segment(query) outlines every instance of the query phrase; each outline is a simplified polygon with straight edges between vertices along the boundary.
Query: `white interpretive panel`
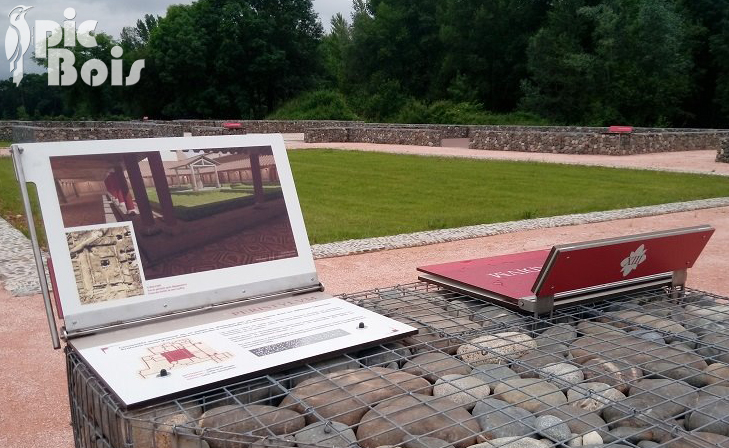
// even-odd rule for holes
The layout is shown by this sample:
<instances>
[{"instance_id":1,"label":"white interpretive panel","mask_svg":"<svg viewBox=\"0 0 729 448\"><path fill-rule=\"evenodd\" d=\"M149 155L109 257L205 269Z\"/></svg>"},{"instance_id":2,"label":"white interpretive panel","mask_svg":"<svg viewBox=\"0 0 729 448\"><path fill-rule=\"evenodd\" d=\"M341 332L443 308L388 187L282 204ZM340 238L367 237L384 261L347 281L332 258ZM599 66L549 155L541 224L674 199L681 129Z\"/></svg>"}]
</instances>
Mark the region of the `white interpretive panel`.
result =
<instances>
[{"instance_id":1,"label":"white interpretive panel","mask_svg":"<svg viewBox=\"0 0 729 448\"><path fill-rule=\"evenodd\" d=\"M251 309L232 310L225 312L230 318L136 338L114 341L112 337L87 337L72 341L73 345L122 402L130 406L204 386L237 378L242 378L266 371L377 342L403 337L416 332L414 328L336 298L326 298L291 306L277 307L269 311L251 313Z\"/></svg>"},{"instance_id":2,"label":"white interpretive panel","mask_svg":"<svg viewBox=\"0 0 729 448\"><path fill-rule=\"evenodd\" d=\"M319 283L283 140L280 135L229 136L20 144L17 154L28 182L36 183L54 269L56 292L68 334L178 312L289 290L317 287Z\"/></svg>"}]
</instances>

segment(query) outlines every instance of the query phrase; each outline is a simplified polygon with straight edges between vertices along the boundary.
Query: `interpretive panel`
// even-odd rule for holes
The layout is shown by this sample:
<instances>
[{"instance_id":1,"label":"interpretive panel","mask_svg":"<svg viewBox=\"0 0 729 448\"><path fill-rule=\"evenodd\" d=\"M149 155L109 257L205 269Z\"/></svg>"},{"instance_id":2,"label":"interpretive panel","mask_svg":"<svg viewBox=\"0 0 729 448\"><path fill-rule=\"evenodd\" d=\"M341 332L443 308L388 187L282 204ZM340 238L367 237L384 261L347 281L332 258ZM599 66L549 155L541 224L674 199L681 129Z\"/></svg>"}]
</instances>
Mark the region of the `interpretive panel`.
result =
<instances>
[{"instance_id":1,"label":"interpretive panel","mask_svg":"<svg viewBox=\"0 0 729 448\"><path fill-rule=\"evenodd\" d=\"M81 355L125 404L129 406L214 383L250 375L354 347L405 336L417 331L411 327L339 299L330 298L236 317L232 311L228 318L211 323L115 342L106 341L98 345L88 338L71 342Z\"/></svg>"},{"instance_id":2,"label":"interpretive panel","mask_svg":"<svg viewBox=\"0 0 729 448\"><path fill-rule=\"evenodd\" d=\"M37 186L66 325L69 334L81 330L287 290L319 285L284 145L280 135L237 136L24 144L19 156L26 178Z\"/></svg>"}]
</instances>

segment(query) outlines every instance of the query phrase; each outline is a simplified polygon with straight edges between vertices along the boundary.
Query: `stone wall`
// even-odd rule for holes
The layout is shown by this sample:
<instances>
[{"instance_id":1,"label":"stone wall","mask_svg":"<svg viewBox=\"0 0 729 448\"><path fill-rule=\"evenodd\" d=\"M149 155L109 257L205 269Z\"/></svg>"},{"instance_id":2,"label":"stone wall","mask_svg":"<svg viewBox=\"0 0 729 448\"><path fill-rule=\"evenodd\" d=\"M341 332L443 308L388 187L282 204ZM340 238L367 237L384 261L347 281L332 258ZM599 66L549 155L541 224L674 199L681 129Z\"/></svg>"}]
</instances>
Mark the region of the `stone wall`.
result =
<instances>
[{"instance_id":1,"label":"stone wall","mask_svg":"<svg viewBox=\"0 0 729 448\"><path fill-rule=\"evenodd\" d=\"M721 137L720 140L719 147L717 151L717 159L716 157L717 162L729 163L729 137Z\"/></svg>"},{"instance_id":2,"label":"stone wall","mask_svg":"<svg viewBox=\"0 0 729 448\"><path fill-rule=\"evenodd\" d=\"M429 146L440 146L443 139L469 139L471 149L579 154L623 155L708 149L718 151L717 160L729 163L729 154L721 146L722 139L729 139L728 130L636 128L633 134L620 135L607 133L608 128L590 127L553 127L436 125L413 125L334 121L320 121L298 120L288 121L266 120L195 120L124 122L95 122L91 121L51 122L0 121L0 140L11 140L15 142L116 139L183 136L186 132L195 135L221 135L263 133L304 133L306 143L342 143L347 142ZM230 122L240 123L240 128L229 129L223 126Z\"/></svg>"}]
</instances>

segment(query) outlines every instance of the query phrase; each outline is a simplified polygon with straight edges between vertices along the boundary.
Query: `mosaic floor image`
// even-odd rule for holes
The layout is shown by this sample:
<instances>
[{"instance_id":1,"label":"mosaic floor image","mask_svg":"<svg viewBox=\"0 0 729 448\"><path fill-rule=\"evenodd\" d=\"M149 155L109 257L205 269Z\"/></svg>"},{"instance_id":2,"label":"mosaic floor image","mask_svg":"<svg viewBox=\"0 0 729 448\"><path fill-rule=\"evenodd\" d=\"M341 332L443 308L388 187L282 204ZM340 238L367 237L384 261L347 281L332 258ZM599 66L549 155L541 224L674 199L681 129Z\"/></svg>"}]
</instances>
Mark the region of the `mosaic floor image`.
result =
<instances>
[{"instance_id":1,"label":"mosaic floor image","mask_svg":"<svg viewBox=\"0 0 729 448\"><path fill-rule=\"evenodd\" d=\"M132 233L127 225L109 228L67 232L67 240L80 300L82 304L89 304L120 299L142 295L144 292L137 255L134 246Z\"/></svg>"}]
</instances>

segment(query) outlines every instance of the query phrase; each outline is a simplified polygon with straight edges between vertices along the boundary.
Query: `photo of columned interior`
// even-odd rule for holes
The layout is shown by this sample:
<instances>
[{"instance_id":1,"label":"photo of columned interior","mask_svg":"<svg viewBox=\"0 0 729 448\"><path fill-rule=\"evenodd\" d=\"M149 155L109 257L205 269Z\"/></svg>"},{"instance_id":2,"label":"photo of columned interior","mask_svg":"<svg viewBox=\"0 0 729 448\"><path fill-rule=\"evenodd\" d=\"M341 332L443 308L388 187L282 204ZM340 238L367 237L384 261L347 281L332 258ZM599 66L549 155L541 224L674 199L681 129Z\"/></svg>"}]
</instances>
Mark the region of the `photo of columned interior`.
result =
<instances>
[{"instance_id":1,"label":"photo of columned interior","mask_svg":"<svg viewBox=\"0 0 729 448\"><path fill-rule=\"evenodd\" d=\"M200 151L175 151L52 157L51 164L65 228L73 228L129 221L134 227L146 280L251 264L298 256L274 157L270 147L248 147Z\"/></svg>"}]
</instances>

